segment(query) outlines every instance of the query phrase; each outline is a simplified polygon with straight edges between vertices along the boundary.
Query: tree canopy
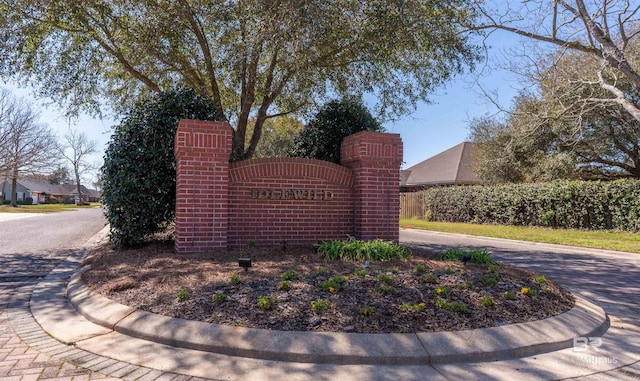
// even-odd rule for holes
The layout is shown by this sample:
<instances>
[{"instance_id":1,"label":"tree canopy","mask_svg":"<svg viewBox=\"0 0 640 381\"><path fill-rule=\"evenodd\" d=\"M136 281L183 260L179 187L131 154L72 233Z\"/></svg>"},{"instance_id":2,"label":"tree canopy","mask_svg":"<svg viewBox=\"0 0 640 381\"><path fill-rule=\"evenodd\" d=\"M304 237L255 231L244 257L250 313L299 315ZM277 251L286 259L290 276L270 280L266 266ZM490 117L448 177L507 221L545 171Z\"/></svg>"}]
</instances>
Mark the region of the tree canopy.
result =
<instances>
[{"instance_id":1,"label":"tree canopy","mask_svg":"<svg viewBox=\"0 0 640 381\"><path fill-rule=\"evenodd\" d=\"M640 33L640 6L637 2L629 0L608 0L597 2L578 0L559 0L555 1L537 0L518 2L504 1L478 1L473 8L477 17L465 24L470 30L491 32L499 30L517 34L527 40L549 45L556 48L552 54L553 58L547 65L554 65L554 60L567 54L587 56L595 62L578 82L598 86L603 90L598 97L583 97L582 101L587 104L594 103L620 107L638 121L640 121L640 105L637 100L637 95L640 91L640 62L637 52ZM527 62L534 55L528 49L524 54ZM549 50L543 48L541 56L549 55ZM621 87L621 83L626 83L630 92Z\"/></svg>"},{"instance_id":2,"label":"tree canopy","mask_svg":"<svg viewBox=\"0 0 640 381\"><path fill-rule=\"evenodd\" d=\"M559 179L607 179L625 177L640 178L640 123L621 107L593 104L587 106L583 101L571 102L589 93L593 98L605 91L597 85L574 87L574 82L558 76L563 75L579 76L585 60L578 59L553 68L546 78L553 83L551 90L543 83L539 85L538 93L530 91L521 93L516 99L506 118L490 117L475 118L470 122L471 139L479 144L477 170L480 177L489 182L518 182L545 181ZM557 73L562 66L565 70ZM564 86L564 91L558 91Z\"/></svg>"},{"instance_id":3,"label":"tree canopy","mask_svg":"<svg viewBox=\"0 0 640 381\"><path fill-rule=\"evenodd\" d=\"M481 30L489 33L499 30L517 34L527 43L522 51L510 50L507 67L524 79L527 87L516 99L513 106L504 110L507 116L494 118L477 118L471 121L471 138L480 143L479 171L481 176L490 181L537 181L561 178L577 178L594 179L640 176L640 154L640 5L630 0L610 0L599 2L589 2L581 0L557 1L532 0L524 2L494 1L478 2L474 8L478 16L473 23L466 25L472 30Z\"/></svg>"},{"instance_id":4,"label":"tree canopy","mask_svg":"<svg viewBox=\"0 0 640 381\"><path fill-rule=\"evenodd\" d=\"M470 123L470 139L478 144L477 155L475 159L475 169L479 177L488 183L510 183L548 181L552 180L577 178L579 171L573 155L566 151L566 147L559 142L559 138L550 121L541 117L540 101L530 94L522 93L515 99L514 104L504 120L497 117L476 117Z\"/></svg>"},{"instance_id":5,"label":"tree canopy","mask_svg":"<svg viewBox=\"0 0 640 381\"><path fill-rule=\"evenodd\" d=\"M195 88L198 94L209 97L222 117L234 125L234 159L251 158L260 139L265 121L275 116L302 111L337 94L374 93L379 101L378 110L396 115L412 110L419 101L427 101L431 91L474 62L477 57L467 34L461 33L460 22L472 20L474 15L468 11L473 0L404 1L370 0L357 1L283 0L270 1L256 0L213 1L207 0L142 0L133 2L121 0L0 0L0 75L37 86L40 94L62 104L72 114L82 110L97 112L103 99L117 110L122 110L141 94L160 91L179 84ZM252 135L245 146L248 121L255 119Z\"/></svg>"},{"instance_id":6,"label":"tree canopy","mask_svg":"<svg viewBox=\"0 0 640 381\"><path fill-rule=\"evenodd\" d=\"M304 124L299 120L288 115L275 118L267 120L263 126L263 133L260 141L256 148L254 155L255 158L270 157L287 157L293 147L295 137L303 130ZM248 135L252 134L254 124L250 123L248 131ZM250 140L249 135L246 140Z\"/></svg>"},{"instance_id":7,"label":"tree canopy","mask_svg":"<svg viewBox=\"0 0 640 381\"><path fill-rule=\"evenodd\" d=\"M335 100L326 104L302 130L295 138L289 156L310 158L339 163L341 158L341 144L343 139L348 136L361 131L369 131L380 132L384 131L379 121L371 115L360 99L351 97Z\"/></svg>"}]
</instances>

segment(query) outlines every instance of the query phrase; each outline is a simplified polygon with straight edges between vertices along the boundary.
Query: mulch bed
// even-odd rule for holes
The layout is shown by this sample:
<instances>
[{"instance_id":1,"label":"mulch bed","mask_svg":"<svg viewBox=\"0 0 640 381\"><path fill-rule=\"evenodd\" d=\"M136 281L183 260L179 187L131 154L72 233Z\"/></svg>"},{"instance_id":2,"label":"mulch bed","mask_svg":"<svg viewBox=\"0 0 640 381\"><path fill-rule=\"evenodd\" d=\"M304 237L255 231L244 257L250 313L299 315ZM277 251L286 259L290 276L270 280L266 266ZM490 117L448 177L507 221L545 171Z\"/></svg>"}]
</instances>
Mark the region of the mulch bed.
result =
<instances>
[{"instance_id":1,"label":"mulch bed","mask_svg":"<svg viewBox=\"0 0 640 381\"><path fill-rule=\"evenodd\" d=\"M543 279L538 274L506 264L497 266L436 260L436 254L422 248L411 248L412 258L408 260L371 261L365 270L365 262L327 261L311 249L291 249L287 250L252 248L195 255L177 255L170 246L153 245L140 249L119 252L105 245L92 253L85 262L92 267L82 274L82 279L90 288L115 301L142 310L173 317L219 324L278 330L378 333L402 333L462 330L497 326L543 319L569 311L574 304L573 296L550 278ZM250 257L254 265L246 272L238 266L238 257ZM283 283L284 272L295 272L296 278ZM331 279L344 281L335 288L336 282L328 283ZM511 293L513 300L506 300L505 292ZM523 294L523 288L528 289L529 295Z\"/></svg>"}]
</instances>

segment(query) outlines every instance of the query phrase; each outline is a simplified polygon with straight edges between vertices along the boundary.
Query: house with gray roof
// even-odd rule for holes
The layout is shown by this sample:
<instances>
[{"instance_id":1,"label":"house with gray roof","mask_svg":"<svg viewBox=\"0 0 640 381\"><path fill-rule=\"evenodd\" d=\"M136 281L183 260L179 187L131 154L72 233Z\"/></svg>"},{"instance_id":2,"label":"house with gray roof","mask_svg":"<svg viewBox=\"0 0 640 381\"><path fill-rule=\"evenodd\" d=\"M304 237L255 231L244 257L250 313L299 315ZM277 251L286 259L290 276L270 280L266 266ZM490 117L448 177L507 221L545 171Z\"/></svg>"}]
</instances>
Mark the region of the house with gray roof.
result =
<instances>
[{"instance_id":1,"label":"house with gray roof","mask_svg":"<svg viewBox=\"0 0 640 381\"><path fill-rule=\"evenodd\" d=\"M482 183L482 180L478 177L474 171L474 160L476 152L476 144L471 142L463 142L415 165L402 171L400 183L401 192L409 192L423 189L427 187L449 185L472 185Z\"/></svg>"},{"instance_id":2,"label":"house with gray roof","mask_svg":"<svg viewBox=\"0 0 640 381\"><path fill-rule=\"evenodd\" d=\"M68 185L52 184L45 180L35 179L18 179L16 188L18 201L25 201L30 198L33 204L52 203L62 203L77 200L77 190L75 185ZM0 200L7 201L11 199L12 189L11 179L4 180L0 178ZM90 190L81 184L82 197L86 201L97 201L100 197L99 192Z\"/></svg>"}]
</instances>

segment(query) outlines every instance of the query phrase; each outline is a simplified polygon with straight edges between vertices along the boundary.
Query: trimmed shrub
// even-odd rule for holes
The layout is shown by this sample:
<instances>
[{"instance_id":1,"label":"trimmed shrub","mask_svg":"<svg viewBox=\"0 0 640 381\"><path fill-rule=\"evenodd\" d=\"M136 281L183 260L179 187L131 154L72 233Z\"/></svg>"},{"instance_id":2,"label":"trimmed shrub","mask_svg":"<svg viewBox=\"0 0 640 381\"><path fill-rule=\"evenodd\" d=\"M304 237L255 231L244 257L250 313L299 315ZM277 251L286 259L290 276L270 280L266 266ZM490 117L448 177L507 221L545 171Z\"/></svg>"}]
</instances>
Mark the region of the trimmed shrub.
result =
<instances>
[{"instance_id":1,"label":"trimmed shrub","mask_svg":"<svg viewBox=\"0 0 640 381\"><path fill-rule=\"evenodd\" d=\"M110 238L116 247L123 248L139 245L154 234L163 231L175 220L175 191L176 177L174 153L174 139L178 124L180 119L218 120L215 107L209 99L196 95L193 90L182 89L173 91L163 92L153 97L137 102L115 129L105 153L102 175L104 179L103 192L103 202L105 206L105 214L110 224Z\"/></svg>"},{"instance_id":2,"label":"trimmed shrub","mask_svg":"<svg viewBox=\"0 0 640 381\"><path fill-rule=\"evenodd\" d=\"M453 187L443 187L431 188L424 191L425 213L432 221L554 227L560 228L604 230L614 229L629 231L640 231L640 181L625 179L608 182L596 181L571 181L534 184L518 184L487 186Z\"/></svg>"},{"instance_id":3,"label":"trimmed shrub","mask_svg":"<svg viewBox=\"0 0 640 381\"><path fill-rule=\"evenodd\" d=\"M311 158L340 164L340 149L342 141L347 136L363 131L383 132L384 130L379 121L374 118L360 99L352 97L348 97L341 100L332 101L325 105L294 139L293 147L288 155L295 157Z\"/></svg>"}]
</instances>

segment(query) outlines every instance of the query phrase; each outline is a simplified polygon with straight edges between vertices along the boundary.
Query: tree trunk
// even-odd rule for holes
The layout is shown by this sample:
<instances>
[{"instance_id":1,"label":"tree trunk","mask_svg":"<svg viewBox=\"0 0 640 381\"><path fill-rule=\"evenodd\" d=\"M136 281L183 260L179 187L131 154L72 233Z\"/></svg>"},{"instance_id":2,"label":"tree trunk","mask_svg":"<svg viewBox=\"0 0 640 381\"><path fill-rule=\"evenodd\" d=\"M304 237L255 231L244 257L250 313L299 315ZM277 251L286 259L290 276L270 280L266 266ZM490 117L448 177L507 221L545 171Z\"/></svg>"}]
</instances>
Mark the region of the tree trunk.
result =
<instances>
[{"instance_id":1,"label":"tree trunk","mask_svg":"<svg viewBox=\"0 0 640 381\"><path fill-rule=\"evenodd\" d=\"M12 191L10 205L13 207L17 207L17 188L18 168L14 166L12 177L11 179L12 183Z\"/></svg>"},{"instance_id":2,"label":"tree trunk","mask_svg":"<svg viewBox=\"0 0 640 381\"><path fill-rule=\"evenodd\" d=\"M0 205L2 205L6 199L6 189L7 183L9 180L9 178L10 170L7 170L3 179L2 187L2 191L1 192L2 196L0 199Z\"/></svg>"},{"instance_id":3,"label":"tree trunk","mask_svg":"<svg viewBox=\"0 0 640 381\"><path fill-rule=\"evenodd\" d=\"M75 169L76 184L78 196L78 201L77 205L83 205L84 203L82 198L81 187L80 177L78 167L78 165L74 165Z\"/></svg>"}]
</instances>

